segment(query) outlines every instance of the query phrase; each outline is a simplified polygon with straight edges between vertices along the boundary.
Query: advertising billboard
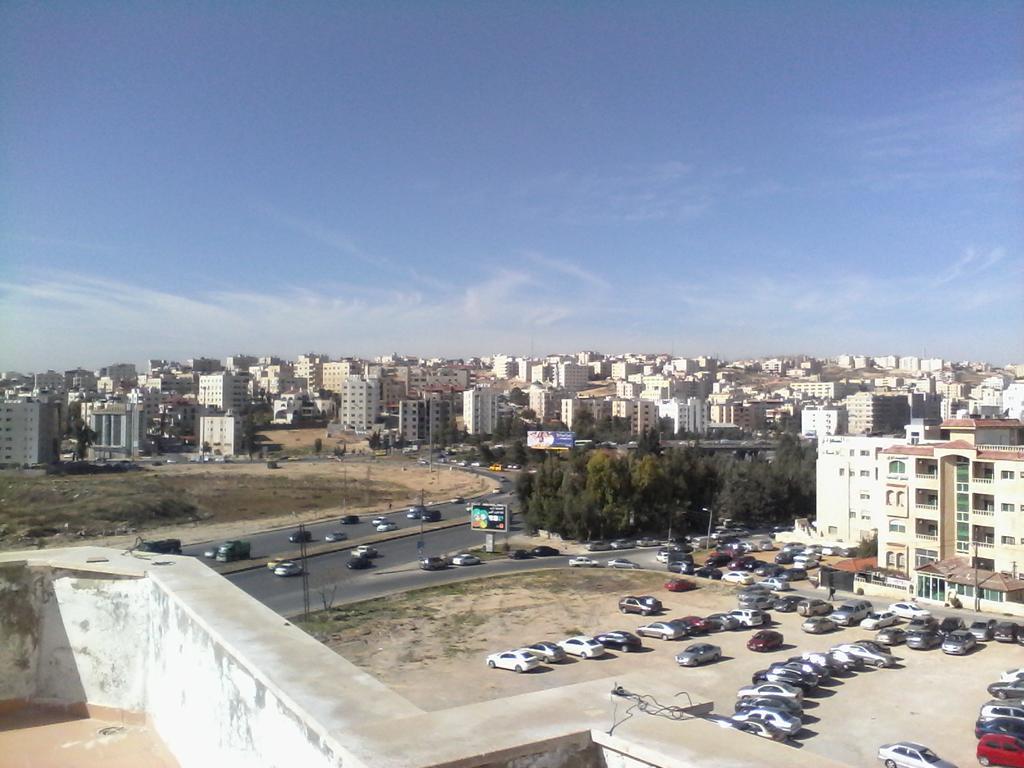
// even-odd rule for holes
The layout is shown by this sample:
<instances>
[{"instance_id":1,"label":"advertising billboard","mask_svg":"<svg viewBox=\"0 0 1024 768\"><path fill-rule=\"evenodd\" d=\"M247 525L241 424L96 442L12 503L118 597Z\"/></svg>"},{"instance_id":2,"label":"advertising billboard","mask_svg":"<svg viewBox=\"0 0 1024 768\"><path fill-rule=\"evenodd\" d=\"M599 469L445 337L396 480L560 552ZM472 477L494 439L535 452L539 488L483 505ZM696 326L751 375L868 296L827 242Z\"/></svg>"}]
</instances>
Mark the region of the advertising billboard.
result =
<instances>
[{"instance_id":1,"label":"advertising billboard","mask_svg":"<svg viewBox=\"0 0 1024 768\"><path fill-rule=\"evenodd\" d=\"M575 444L575 433L568 431L527 431L527 448L546 450L569 450L573 448Z\"/></svg>"},{"instance_id":2,"label":"advertising billboard","mask_svg":"<svg viewBox=\"0 0 1024 768\"><path fill-rule=\"evenodd\" d=\"M501 504L473 503L470 510L471 522L471 529L478 530L504 532L508 530L507 505Z\"/></svg>"}]
</instances>

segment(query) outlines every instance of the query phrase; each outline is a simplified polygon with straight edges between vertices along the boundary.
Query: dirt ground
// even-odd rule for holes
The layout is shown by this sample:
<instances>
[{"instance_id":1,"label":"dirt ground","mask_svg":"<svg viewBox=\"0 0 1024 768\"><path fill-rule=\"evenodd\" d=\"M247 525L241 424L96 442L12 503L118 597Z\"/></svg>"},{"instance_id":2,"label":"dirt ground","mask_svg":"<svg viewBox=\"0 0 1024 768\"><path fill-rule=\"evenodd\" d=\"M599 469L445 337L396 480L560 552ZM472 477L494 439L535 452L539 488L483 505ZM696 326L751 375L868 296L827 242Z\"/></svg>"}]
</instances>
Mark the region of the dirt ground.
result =
<instances>
[{"instance_id":1,"label":"dirt ground","mask_svg":"<svg viewBox=\"0 0 1024 768\"><path fill-rule=\"evenodd\" d=\"M378 509L389 503L400 505L418 500L421 488L427 501L477 494L492 486L481 477L445 468L432 472L410 460L347 459L343 461L280 462L278 469L268 469L263 462L167 464L119 474L28 477L7 474L0 481L0 548L77 545L85 542L116 546L132 543L140 530L151 538L180 538L184 543L230 537L254 530L339 515L341 511L357 513Z\"/></svg>"},{"instance_id":2,"label":"dirt ground","mask_svg":"<svg viewBox=\"0 0 1024 768\"><path fill-rule=\"evenodd\" d=\"M344 446L348 454L368 453L369 449L366 439L350 435L339 438L328 438L324 427L289 427L276 429L265 429L256 433L257 442L261 445L276 446L273 453L290 454L309 454L313 452L316 439L322 440L322 455L331 455L336 447Z\"/></svg>"},{"instance_id":3,"label":"dirt ground","mask_svg":"<svg viewBox=\"0 0 1024 768\"><path fill-rule=\"evenodd\" d=\"M753 653L745 647L750 629L676 641L644 639L645 651L638 653L609 652L603 659L573 660L522 674L485 668L485 655L542 640L557 641L576 633L592 634L613 629L631 630L652 620L617 612L617 599L624 594L655 594L666 605L665 619L730 610L735 607L734 588L697 580L702 588L688 593L669 593L661 587L667 576L657 572L622 572L566 568L447 585L340 608L319 616L306 628L332 648L426 710L435 710L591 680L608 679L610 688L616 675L640 672L658 680L677 679L680 690L714 702L717 714L732 714L735 690L749 683L752 672L806 650L822 650L842 642L871 638L874 633L854 627L823 636L808 635L799 630L800 616L774 612L775 629L785 634L784 648L770 653ZM897 667L836 677L807 698L803 729L797 737L794 765L813 765L812 753L826 755L852 766L874 765L879 744L912 739L929 745L941 756L960 765L975 764L973 726L980 705L988 699L984 686L1005 669L1021 665L1021 647L991 642L967 657L949 657L938 651L915 651L896 646ZM724 657L718 664L688 669L676 666L673 654L697 640L722 646Z\"/></svg>"}]
</instances>

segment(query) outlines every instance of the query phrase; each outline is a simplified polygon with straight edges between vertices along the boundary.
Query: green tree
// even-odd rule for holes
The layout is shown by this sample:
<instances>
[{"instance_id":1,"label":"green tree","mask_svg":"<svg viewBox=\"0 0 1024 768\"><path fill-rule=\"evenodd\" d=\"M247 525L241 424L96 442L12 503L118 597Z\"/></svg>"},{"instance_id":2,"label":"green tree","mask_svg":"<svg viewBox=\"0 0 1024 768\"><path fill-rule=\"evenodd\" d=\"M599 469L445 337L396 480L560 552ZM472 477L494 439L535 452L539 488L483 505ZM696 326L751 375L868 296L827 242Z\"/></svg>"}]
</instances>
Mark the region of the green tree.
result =
<instances>
[{"instance_id":1,"label":"green tree","mask_svg":"<svg viewBox=\"0 0 1024 768\"><path fill-rule=\"evenodd\" d=\"M76 458L79 460L85 460L89 447L94 444L97 434L83 421L79 420L75 430L76 448Z\"/></svg>"},{"instance_id":2,"label":"green tree","mask_svg":"<svg viewBox=\"0 0 1024 768\"><path fill-rule=\"evenodd\" d=\"M526 406L529 402L529 397L527 393L523 392L521 388L517 387L513 387L508 394L508 400L511 404L519 406Z\"/></svg>"}]
</instances>

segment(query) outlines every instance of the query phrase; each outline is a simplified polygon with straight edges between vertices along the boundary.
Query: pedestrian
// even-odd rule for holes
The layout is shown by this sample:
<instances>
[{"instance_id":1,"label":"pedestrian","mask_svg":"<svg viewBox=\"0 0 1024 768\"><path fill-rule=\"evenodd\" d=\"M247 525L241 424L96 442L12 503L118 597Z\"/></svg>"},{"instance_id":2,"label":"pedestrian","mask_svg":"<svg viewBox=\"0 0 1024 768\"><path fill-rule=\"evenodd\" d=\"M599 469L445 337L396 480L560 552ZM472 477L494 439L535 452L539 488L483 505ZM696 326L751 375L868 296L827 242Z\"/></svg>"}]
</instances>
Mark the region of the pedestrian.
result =
<instances>
[{"instance_id":1,"label":"pedestrian","mask_svg":"<svg viewBox=\"0 0 1024 768\"><path fill-rule=\"evenodd\" d=\"M835 587L830 585L829 588L828 596L828 600L830 601L834 600L835 596L835 591L836 593Z\"/></svg>"}]
</instances>

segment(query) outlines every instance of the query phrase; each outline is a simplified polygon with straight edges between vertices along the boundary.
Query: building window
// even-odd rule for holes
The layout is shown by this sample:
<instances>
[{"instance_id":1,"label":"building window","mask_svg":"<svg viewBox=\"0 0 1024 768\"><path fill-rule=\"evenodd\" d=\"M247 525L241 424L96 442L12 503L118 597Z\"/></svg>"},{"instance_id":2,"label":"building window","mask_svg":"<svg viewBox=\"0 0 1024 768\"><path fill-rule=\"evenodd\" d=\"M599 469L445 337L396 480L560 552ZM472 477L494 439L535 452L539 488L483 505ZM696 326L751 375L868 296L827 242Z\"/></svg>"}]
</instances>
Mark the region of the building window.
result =
<instances>
[{"instance_id":1,"label":"building window","mask_svg":"<svg viewBox=\"0 0 1024 768\"><path fill-rule=\"evenodd\" d=\"M901 520L889 520L889 531L896 533L906 533L906 525L905 521Z\"/></svg>"},{"instance_id":2,"label":"building window","mask_svg":"<svg viewBox=\"0 0 1024 768\"><path fill-rule=\"evenodd\" d=\"M1014 510L1014 505L1011 503L1001 503L1000 508L1000 512L1008 512L1012 513Z\"/></svg>"},{"instance_id":3,"label":"building window","mask_svg":"<svg viewBox=\"0 0 1024 768\"><path fill-rule=\"evenodd\" d=\"M938 557L938 553L936 550L922 549L915 549L915 568L920 568L930 563L937 561Z\"/></svg>"},{"instance_id":4,"label":"building window","mask_svg":"<svg viewBox=\"0 0 1024 768\"><path fill-rule=\"evenodd\" d=\"M834 535L838 533L838 528L835 526L828 526L828 532L830 535Z\"/></svg>"},{"instance_id":5,"label":"building window","mask_svg":"<svg viewBox=\"0 0 1024 768\"><path fill-rule=\"evenodd\" d=\"M861 470L859 474L860 474L861 477L870 477L870 473L871 474L869 470Z\"/></svg>"},{"instance_id":6,"label":"building window","mask_svg":"<svg viewBox=\"0 0 1024 768\"><path fill-rule=\"evenodd\" d=\"M839 476L841 477L845 475L845 469L843 468L839 468Z\"/></svg>"},{"instance_id":7,"label":"building window","mask_svg":"<svg viewBox=\"0 0 1024 768\"><path fill-rule=\"evenodd\" d=\"M1004 480L1013 480L1015 475L1014 471L1006 470L1002 470L1000 474L1000 478Z\"/></svg>"},{"instance_id":8,"label":"building window","mask_svg":"<svg viewBox=\"0 0 1024 768\"><path fill-rule=\"evenodd\" d=\"M1010 536L1001 536L1001 543L1005 545L1015 545L1015 538Z\"/></svg>"},{"instance_id":9,"label":"building window","mask_svg":"<svg viewBox=\"0 0 1024 768\"><path fill-rule=\"evenodd\" d=\"M870 451L868 450L861 450L860 453L861 456L870 456Z\"/></svg>"},{"instance_id":10,"label":"building window","mask_svg":"<svg viewBox=\"0 0 1024 768\"><path fill-rule=\"evenodd\" d=\"M900 460L893 460L889 462L889 467L888 472L891 474L906 474L906 466L904 461Z\"/></svg>"},{"instance_id":11,"label":"building window","mask_svg":"<svg viewBox=\"0 0 1024 768\"><path fill-rule=\"evenodd\" d=\"M870 500L870 493L866 492L861 492L860 495L860 499L863 500Z\"/></svg>"}]
</instances>

